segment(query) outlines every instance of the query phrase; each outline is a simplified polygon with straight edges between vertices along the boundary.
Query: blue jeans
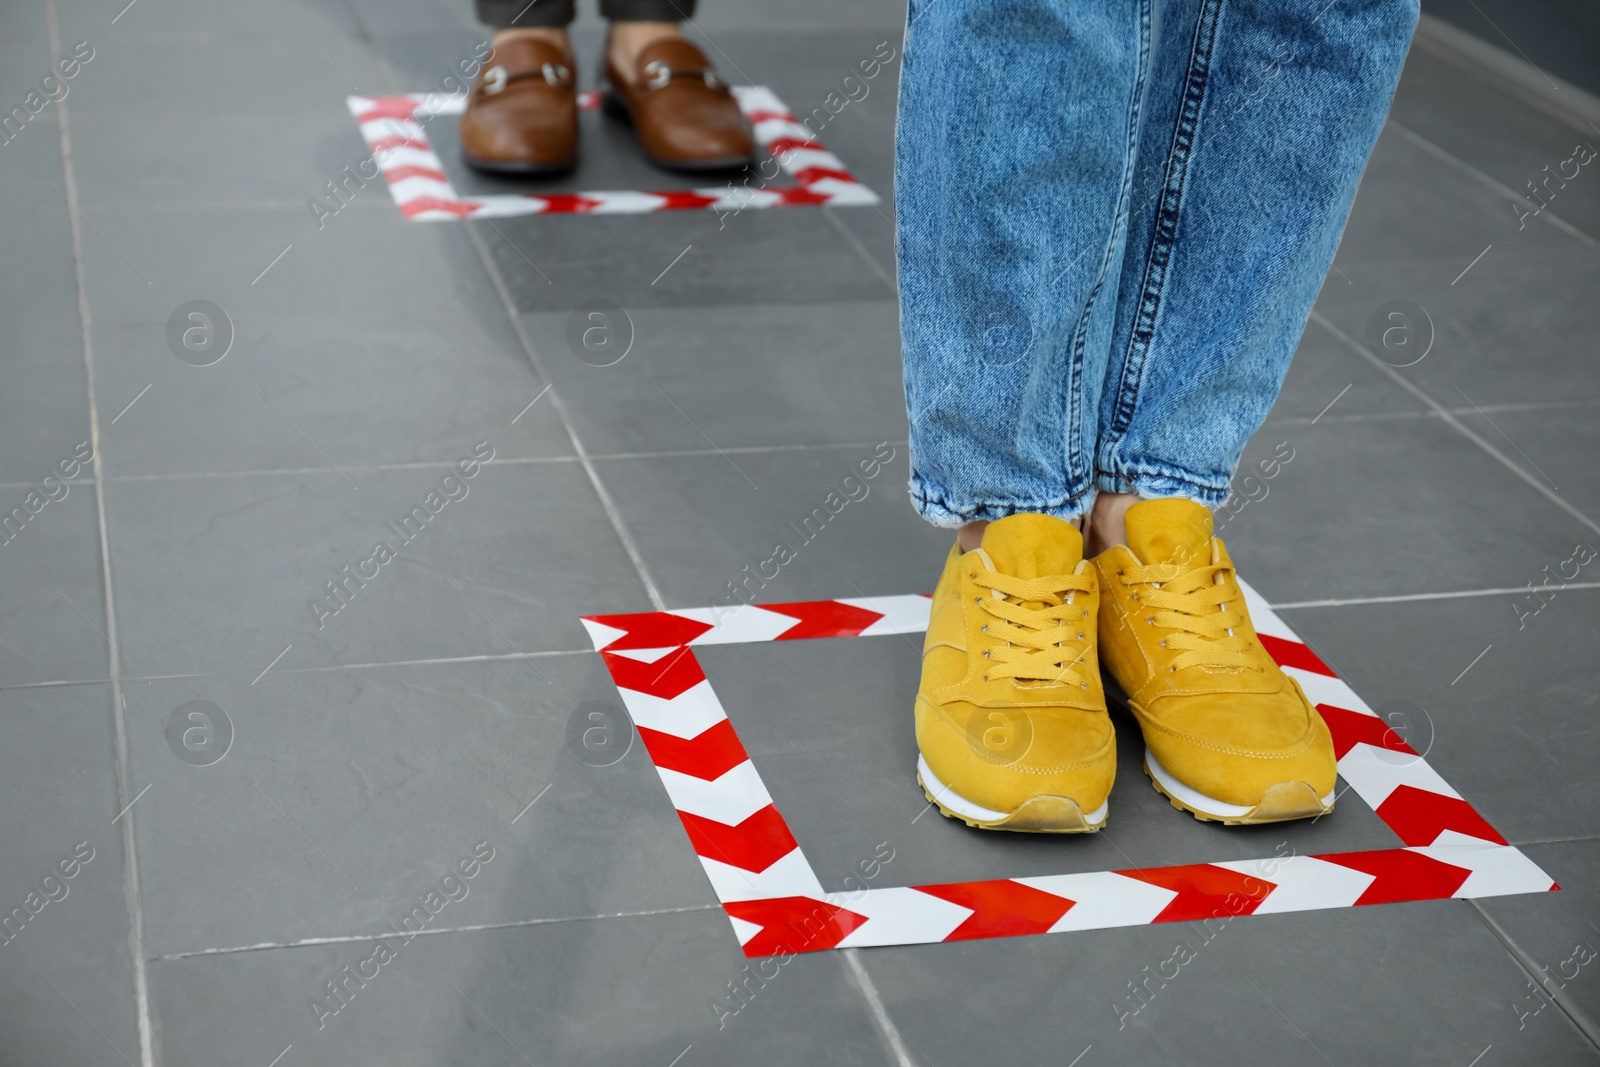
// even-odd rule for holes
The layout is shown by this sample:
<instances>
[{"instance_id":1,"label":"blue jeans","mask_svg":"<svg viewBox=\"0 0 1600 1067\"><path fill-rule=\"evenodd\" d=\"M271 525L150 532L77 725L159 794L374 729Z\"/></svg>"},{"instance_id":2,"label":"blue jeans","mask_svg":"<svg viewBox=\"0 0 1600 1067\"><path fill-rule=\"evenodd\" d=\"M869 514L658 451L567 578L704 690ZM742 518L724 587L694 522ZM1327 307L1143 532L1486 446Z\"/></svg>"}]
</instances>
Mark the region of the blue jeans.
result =
<instances>
[{"instance_id":1,"label":"blue jeans","mask_svg":"<svg viewBox=\"0 0 1600 1067\"><path fill-rule=\"evenodd\" d=\"M924 517L942 526L1030 511L1070 518L1087 512L1097 490L1186 497L1214 507L1223 501L1243 447L1273 404L1351 207L1360 176L1387 113L1418 13L1418 0L1167 0L1157 13L1151 0L911 0L903 63L896 146L897 250L914 502Z\"/></svg>"}]
</instances>

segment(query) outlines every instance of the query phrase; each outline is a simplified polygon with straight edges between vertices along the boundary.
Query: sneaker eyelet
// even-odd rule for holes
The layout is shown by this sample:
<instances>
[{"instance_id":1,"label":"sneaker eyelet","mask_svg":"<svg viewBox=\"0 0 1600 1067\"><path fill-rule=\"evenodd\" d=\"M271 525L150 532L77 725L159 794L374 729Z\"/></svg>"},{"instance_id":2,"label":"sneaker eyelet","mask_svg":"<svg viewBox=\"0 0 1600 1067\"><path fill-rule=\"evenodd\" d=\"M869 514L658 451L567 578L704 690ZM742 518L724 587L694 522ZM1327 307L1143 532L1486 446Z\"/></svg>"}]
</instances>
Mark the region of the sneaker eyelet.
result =
<instances>
[{"instance_id":1,"label":"sneaker eyelet","mask_svg":"<svg viewBox=\"0 0 1600 1067\"><path fill-rule=\"evenodd\" d=\"M983 633L987 633L987 626L986 624L981 627L980 632Z\"/></svg>"},{"instance_id":2,"label":"sneaker eyelet","mask_svg":"<svg viewBox=\"0 0 1600 1067\"><path fill-rule=\"evenodd\" d=\"M1078 632L1077 637L1078 640L1084 640L1086 636L1083 632Z\"/></svg>"},{"instance_id":3,"label":"sneaker eyelet","mask_svg":"<svg viewBox=\"0 0 1600 1067\"><path fill-rule=\"evenodd\" d=\"M985 650L982 655L986 659L990 658L990 650Z\"/></svg>"},{"instance_id":4,"label":"sneaker eyelet","mask_svg":"<svg viewBox=\"0 0 1600 1067\"><path fill-rule=\"evenodd\" d=\"M1163 648L1167 647L1167 642L1164 638L1159 643L1159 647L1163 647Z\"/></svg>"},{"instance_id":5,"label":"sneaker eyelet","mask_svg":"<svg viewBox=\"0 0 1600 1067\"><path fill-rule=\"evenodd\" d=\"M1088 684L1085 682L1080 684L1080 688L1085 689L1089 688Z\"/></svg>"}]
</instances>

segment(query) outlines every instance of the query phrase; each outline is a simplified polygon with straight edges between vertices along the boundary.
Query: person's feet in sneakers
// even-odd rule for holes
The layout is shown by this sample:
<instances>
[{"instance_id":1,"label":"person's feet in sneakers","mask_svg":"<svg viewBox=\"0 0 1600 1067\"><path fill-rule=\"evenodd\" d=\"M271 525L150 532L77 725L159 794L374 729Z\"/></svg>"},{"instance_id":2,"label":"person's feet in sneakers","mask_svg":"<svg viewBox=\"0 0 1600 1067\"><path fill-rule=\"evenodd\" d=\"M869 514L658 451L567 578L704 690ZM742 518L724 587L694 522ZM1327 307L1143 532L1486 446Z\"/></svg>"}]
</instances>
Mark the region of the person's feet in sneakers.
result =
<instances>
[{"instance_id":1,"label":"person's feet in sneakers","mask_svg":"<svg viewBox=\"0 0 1600 1067\"><path fill-rule=\"evenodd\" d=\"M1187 499L1161 499L1132 503L1103 494L1091 519L1095 543L1108 545L1093 558L1100 585L1100 648L1104 666L1123 688L1146 741L1146 773L1175 806L1200 818L1232 824L1273 822L1321 815L1333 809L1337 762L1327 726L1295 682L1276 665L1257 639L1226 548L1213 534L1211 511Z\"/></svg>"},{"instance_id":2,"label":"person's feet in sneakers","mask_svg":"<svg viewBox=\"0 0 1600 1067\"><path fill-rule=\"evenodd\" d=\"M499 31L468 101L460 126L464 160L476 169L499 173L537 175L560 173L572 169L577 160L578 114L574 66L565 28L518 28Z\"/></svg>"},{"instance_id":3,"label":"person's feet in sneakers","mask_svg":"<svg viewBox=\"0 0 1600 1067\"><path fill-rule=\"evenodd\" d=\"M933 597L915 711L919 779L929 800L944 814L978 828L1063 833L1098 831L1105 823L1116 762L1115 741L1100 680L1095 651L1096 583L1092 566L1083 559L1081 534L1070 523L1046 515L1018 514L988 524L979 547L963 553L960 543L952 549Z\"/></svg>"},{"instance_id":4,"label":"person's feet in sneakers","mask_svg":"<svg viewBox=\"0 0 1600 1067\"><path fill-rule=\"evenodd\" d=\"M726 170L751 164L755 148L753 130L726 83L715 73L707 57L682 35L674 22L613 22L606 45L603 101L608 113L632 123L645 155L659 166L680 171Z\"/></svg>"}]
</instances>

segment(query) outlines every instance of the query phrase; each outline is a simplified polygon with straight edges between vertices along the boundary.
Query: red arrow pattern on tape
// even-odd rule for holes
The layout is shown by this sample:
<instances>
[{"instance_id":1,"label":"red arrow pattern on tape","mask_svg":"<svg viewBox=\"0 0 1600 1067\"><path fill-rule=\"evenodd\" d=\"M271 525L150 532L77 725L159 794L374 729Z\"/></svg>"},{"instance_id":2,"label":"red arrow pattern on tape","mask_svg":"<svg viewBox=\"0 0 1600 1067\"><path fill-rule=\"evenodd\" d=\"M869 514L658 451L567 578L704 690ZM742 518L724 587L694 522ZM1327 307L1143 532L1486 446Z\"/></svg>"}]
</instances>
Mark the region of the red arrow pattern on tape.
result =
<instances>
[{"instance_id":1,"label":"red arrow pattern on tape","mask_svg":"<svg viewBox=\"0 0 1600 1067\"><path fill-rule=\"evenodd\" d=\"M1209 864L1194 864L1139 870L1122 870L1115 873L1167 889L1179 895L1150 921L1155 922L1202 920L1213 917L1228 917L1252 913L1276 885L1265 879Z\"/></svg>"},{"instance_id":2,"label":"red arrow pattern on tape","mask_svg":"<svg viewBox=\"0 0 1600 1067\"><path fill-rule=\"evenodd\" d=\"M1336 759L1341 759L1359 742L1396 752L1421 757L1383 719L1327 704L1318 704L1317 709L1329 727L1334 743Z\"/></svg>"},{"instance_id":3,"label":"red arrow pattern on tape","mask_svg":"<svg viewBox=\"0 0 1600 1067\"><path fill-rule=\"evenodd\" d=\"M1313 857L1373 875L1376 879L1353 904L1357 906L1394 902L1446 898L1452 896L1472 873L1468 870L1436 860L1426 855L1402 849L1325 855Z\"/></svg>"},{"instance_id":4,"label":"red arrow pattern on tape","mask_svg":"<svg viewBox=\"0 0 1600 1067\"><path fill-rule=\"evenodd\" d=\"M1409 785L1400 785L1376 809L1377 814L1408 846L1430 846L1446 829L1498 844L1507 844L1506 840L1478 813L1465 800L1423 790Z\"/></svg>"},{"instance_id":5,"label":"red arrow pattern on tape","mask_svg":"<svg viewBox=\"0 0 1600 1067\"><path fill-rule=\"evenodd\" d=\"M628 657L607 652L600 653L616 684L621 688L644 693L669 701L705 680L705 675L693 653L686 647L681 647L652 663L644 663Z\"/></svg>"},{"instance_id":6,"label":"red arrow pattern on tape","mask_svg":"<svg viewBox=\"0 0 1600 1067\"><path fill-rule=\"evenodd\" d=\"M796 849L798 845L775 806L768 804L736 826L729 826L714 820L683 811L678 812L697 854L754 873L763 872L775 862Z\"/></svg>"},{"instance_id":7,"label":"red arrow pattern on tape","mask_svg":"<svg viewBox=\"0 0 1600 1067\"><path fill-rule=\"evenodd\" d=\"M746 761L748 757L730 721L723 718L692 739L684 739L671 734L639 726L637 731L656 767L688 775L707 781L714 781L736 766Z\"/></svg>"},{"instance_id":8,"label":"red arrow pattern on tape","mask_svg":"<svg viewBox=\"0 0 1600 1067\"><path fill-rule=\"evenodd\" d=\"M1306 645L1299 642L1258 633L1257 636L1265 651L1282 667L1291 667L1331 677L1337 677L1334 671L1329 667Z\"/></svg>"},{"instance_id":9,"label":"red arrow pattern on tape","mask_svg":"<svg viewBox=\"0 0 1600 1067\"><path fill-rule=\"evenodd\" d=\"M829 903L802 896L792 896L760 900L724 903L723 908L731 916L762 927L761 931L743 946L745 954L752 957L832 949L852 931L867 921L864 916Z\"/></svg>"},{"instance_id":10,"label":"red arrow pattern on tape","mask_svg":"<svg viewBox=\"0 0 1600 1067\"><path fill-rule=\"evenodd\" d=\"M820 601L782 604L762 604L762 609L797 619L798 623L782 632L774 639L783 640L852 636L856 636L883 617L880 613L837 601Z\"/></svg>"},{"instance_id":11,"label":"red arrow pattern on tape","mask_svg":"<svg viewBox=\"0 0 1600 1067\"><path fill-rule=\"evenodd\" d=\"M606 645L602 651L611 651L665 648L685 645L713 628L711 624L667 612L648 612L642 613L588 616L583 619L626 632Z\"/></svg>"},{"instance_id":12,"label":"red arrow pattern on tape","mask_svg":"<svg viewBox=\"0 0 1600 1067\"><path fill-rule=\"evenodd\" d=\"M1012 880L1002 879L915 887L918 891L972 910L972 914L944 939L949 941L1045 933L1073 906L1076 902Z\"/></svg>"}]
</instances>

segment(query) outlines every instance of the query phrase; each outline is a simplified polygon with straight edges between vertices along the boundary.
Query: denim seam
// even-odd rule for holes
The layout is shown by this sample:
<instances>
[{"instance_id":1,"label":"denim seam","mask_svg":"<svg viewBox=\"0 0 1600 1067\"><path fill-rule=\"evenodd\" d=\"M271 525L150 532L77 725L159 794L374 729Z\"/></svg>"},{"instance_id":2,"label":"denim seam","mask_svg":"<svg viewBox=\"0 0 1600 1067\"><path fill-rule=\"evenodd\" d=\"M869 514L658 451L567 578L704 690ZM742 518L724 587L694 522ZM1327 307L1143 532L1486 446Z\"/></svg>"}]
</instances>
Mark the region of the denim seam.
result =
<instances>
[{"instance_id":1,"label":"denim seam","mask_svg":"<svg viewBox=\"0 0 1600 1067\"><path fill-rule=\"evenodd\" d=\"M930 508L965 521L971 521L984 512L1000 512L1005 515L1029 513L1039 513L1069 508L1080 500L1093 497L1097 491L1092 478L1083 489L1059 500L1039 503L1033 502L999 502L987 501L960 508L922 492L913 486L910 490L910 496L917 510L924 518L928 518L927 512Z\"/></svg>"},{"instance_id":2,"label":"denim seam","mask_svg":"<svg viewBox=\"0 0 1600 1067\"><path fill-rule=\"evenodd\" d=\"M1169 262L1176 238L1176 230L1194 147L1195 136L1209 78L1209 70L1223 0L1204 0L1197 23L1183 100L1169 158L1168 171L1162 201L1155 220L1155 235L1150 250L1137 318L1131 334L1112 423L1105 431L1100 454L1109 454L1131 424L1142 382L1143 370L1153 336Z\"/></svg>"},{"instance_id":3,"label":"denim seam","mask_svg":"<svg viewBox=\"0 0 1600 1067\"><path fill-rule=\"evenodd\" d=\"M1083 401L1083 371L1088 326L1099 297L1113 266L1113 256L1120 235L1126 248L1127 231L1135 165L1138 157L1142 110L1149 71L1151 39L1151 0L1139 0L1139 39L1135 78L1130 102L1123 176L1113 223L1098 276L1088 295L1073 338L1072 354L1066 383L1069 397L1068 452L1068 470L1077 471L1092 468L1096 455L1084 456L1081 446L1085 417Z\"/></svg>"}]
</instances>

